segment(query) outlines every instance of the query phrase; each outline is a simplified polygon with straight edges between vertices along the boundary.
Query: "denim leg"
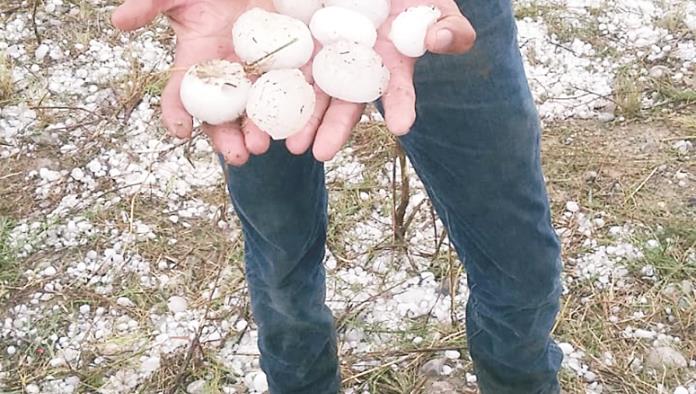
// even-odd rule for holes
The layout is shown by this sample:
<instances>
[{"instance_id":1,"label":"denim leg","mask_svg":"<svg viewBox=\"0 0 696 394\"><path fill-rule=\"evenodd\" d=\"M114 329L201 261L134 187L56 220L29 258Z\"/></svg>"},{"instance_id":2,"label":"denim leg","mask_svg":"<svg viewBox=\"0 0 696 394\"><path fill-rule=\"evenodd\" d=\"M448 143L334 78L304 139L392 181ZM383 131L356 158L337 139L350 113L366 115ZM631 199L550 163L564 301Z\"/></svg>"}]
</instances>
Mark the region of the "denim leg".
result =
<instances>
[{"instance_id":1,"label":"denim leg","mask_svg":"<svg viewBox=\"0 0 696 394\"><path fill-rule=\"evenodd\" d=\"M327 219L327 198L324 180L324 167L309 154L297 157L290 154L282 142L275 142L266 155L253 158L242 168L226 167L229 192L236 211L243 225L246 271L254 318L258 326L262 368L267 375L271 394L334 394L338 392L339 376L334 322L330 311L325 304L325 273L323 264Z\"/></svg>"},{"instance_id":2,"label":"denim leg","mask_svg":"<svg viewBox=\"0 0 696 394\"><path fill-rule=\"evenodd\" d=\"M559 243L551 223L549 206L540 160L540 124L527 82L516 39L516 29L509 0L463 0L458 3L477 30L478 40L473 51L464 56L428 56L420 60L416 70L417 123L401 142L428 191L457 251L465 262L470 288L467 318L469 349L474 362L482 394L557 393L559 389L557 375L563 355L549 336L559 309L561 261Z\"/></svg>"}]
</instances>

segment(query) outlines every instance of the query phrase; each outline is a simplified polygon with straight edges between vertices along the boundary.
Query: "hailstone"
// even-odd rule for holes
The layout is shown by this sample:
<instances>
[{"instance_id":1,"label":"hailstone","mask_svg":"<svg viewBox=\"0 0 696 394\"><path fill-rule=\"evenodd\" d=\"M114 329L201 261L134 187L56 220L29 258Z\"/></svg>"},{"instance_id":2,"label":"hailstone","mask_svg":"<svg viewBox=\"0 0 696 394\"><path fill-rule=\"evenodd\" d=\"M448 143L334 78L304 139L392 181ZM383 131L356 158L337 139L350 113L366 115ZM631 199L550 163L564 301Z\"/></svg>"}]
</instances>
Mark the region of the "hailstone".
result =
<instances>
[{"instance_id":1,"label":"hailstone","mask_svg":"<svg viewBox=\"0 0 696 394\"><path fill-rule=\"evenodd\" d=\"M325 0L325 6L338 6L354 10L368 17L374 24L376 28L379 28L389 16L391 8L391 0Z\"/></svg>"},{"instance_id":2,"label":"hailstone","mask_svg":"<svg viewBox=\"0 0 696 394\"><path fill-rule=\"evenodd\" d=\"M441 15L441 11L436 6L416 6L408 8L397 16L392 23L389 38L399 52L408 57L417 58L423 56L426 52L425 44L428 29L437 22Z\"/></svg>"},{"instance_id":3,"label":"hailstone","mask_svg":"<svg viewBox=\"0 0 696 394\"><path fill-rule=\"evenodd\" d=\"M273 0L274 8L280 13L300 20L307 24L309 23L314 13L322 7L323 0Z\"/></svg>"},{"instance_id":4,"label":"hailstone","mask_svg":"<svg viewBox=\"0 0 696 394\"><path fill-rule=\"evenodd\" d=\"M258 66L260 70L265 71L273 69L287 69L298 68L309 62L314 50L314 42L308 27L301 21L289 16L263 10L259 8L253 8L240 16L233 27L233 43L236 54L246 63Z\"/></svg>"},{"instance_id":5,"label":"hailstone","mask_svg":"<svg viewBox=\"0 0 696 394\"><path fill-rule=\"evenodd\" d=\"M282 140L302 130L308 122L313 114L316 102L316 95L313 87L308 83L300 70L295 69L271 70L259 78L254 84L248 99L246 111L248 116L259 128L267 133L275 140Z\"/></svg>"},{"instance_id":6,"label":"hailstone","mask_svg":"<svg viewBox=\"0 0 696 394\"><path fill-rule=\"evenodd\" d=\"M361 13L346 8L334 6L328 6L317 11L312 18L309 26L312 33L317 40L324 45L341 40L356 42L372 48L376 43L377 33L374 25L370 19Z\"/></svg>"},{"instance_id":7,"label":"hailstone","mask_svg":"<svg viewBox=\"0 0 696 394\"><path fill-rule=\"evenodd\" d=\"M388 86L390 75L379 54L369 47L348 41L338 41L324 47L315 57L313 63L313 75L316 84L328 95L345 101L356 103L367 103L375 100L382 96Z\"/></svg>"},{"instance_id":8,"label":"hailstone","mask_svg":"<svg viewBox=\"0 0 696 394\"><path fill-rule=\"evenodd\" d=\"M236 120L243 114L252 83L246 76L243 65L223 60L211 60L191 67L184 76L180 88L180 97L183 104L188 113L199 120L213 125L217 125Z\"/></svg>"}]
</instances>

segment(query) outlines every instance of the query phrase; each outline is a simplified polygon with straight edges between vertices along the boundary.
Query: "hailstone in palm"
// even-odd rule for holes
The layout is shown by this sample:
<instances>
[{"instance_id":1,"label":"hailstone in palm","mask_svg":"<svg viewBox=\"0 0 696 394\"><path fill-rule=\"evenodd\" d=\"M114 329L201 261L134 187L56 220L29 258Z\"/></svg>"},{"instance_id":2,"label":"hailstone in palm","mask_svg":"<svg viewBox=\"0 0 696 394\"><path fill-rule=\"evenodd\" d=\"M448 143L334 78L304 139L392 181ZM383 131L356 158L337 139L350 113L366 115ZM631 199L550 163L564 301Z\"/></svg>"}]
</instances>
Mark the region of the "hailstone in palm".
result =
<instances>
[{"instance_id":1,"label":"hailstone in palm","mask_svg":"<svg viewBox=\"0 0 696 394\"><path fill-rule=\"evenodd\" d=\"M389 38L399 52L408 57L417 58L423 56L426 52L426 37L429 28L437 22L441 15L441 11L436 6L416 6L408 8L397 16L392 23Z\"/></svg>"},{"instance_id":2,"label":"hailstone in palm","mask_svg":"<svg viewBox=\"0 0 696 394\"><path fill-rule=\"evenodd\" d=\"M334 6L328 6L317 11L312 18L309 26L313 35L323 46L338 41L343 40L355 42L370 47L374 47L377 37L377 33L374 25L370 19L361 13L346 8Z\"/></svg>"},{"instance_id":3,"label":"hailstone in palm","mask_svg":"<svg viewBox=\"0 0 696 394\"><path fill-rule=\"evenodd\" d=\"M254 84L249 96L246 109L247 115L259 128L267 133L275 140L282 140L302 130L306 125L313 114L316 102L316 95L313 87L308 83L300 70L294 69L271 70L258 79Z\"/></svg>"},{"instance_id":4,"label":"hailstone in palm","mask_svg":"<svg viewBox=\"0 0 696 394\"><path fill-rule=\"evenodd\" d=\"M309 61L314 51L314 42L309 28L301 21L289 16L267 11L260 8L254 8L240 15L234 25L232 33L235 52L246 64L258 66L261 71L266 71L274 69L288 69L299 68Z\"/></svg>"},{"instance_id":5,"label":"hailstone in palm","mask_svg":"<svg viewBox=\"0 0 696 394\"><path fill-rule=\"evenodd\" d=\"M252 84L248 78L242 65L224 60L212 60L192 66L186 73L181 83L180 96L182 103L188 113L199 120L213 125L217 125L236 120L243 114Z\"/></svg>"},{"instance_id":6,"label":"hailstone in palm","mask_svg":"<svg viewBox=\"0 0 696 394\"><path fill-rule=\"evenodd\" d=\"M307 24L309 23L314 13L323 6L323 0L273 0L274 8L280 13L300 20Z\"/></svg>"},{"instance_id":7,"label":"hailstone in palm","mask_svg":"<svg viewBox=\"0 0 696 394\"><path fill-rule=\"evenodd\" d=\"M390 74L378 53L371 48L367 46L348 41L339 41L323 47L321 51L316 55L313 64L313 75L316 84L328 95L345 101L356 103L366 103L374 101L383 95L389 83Z\"/></svg>"},{"instance_id":8,"label":"hailstone in palm","mask_svg":"<svg viewBox=\"0 0 696 394\"><path fill-rule=\"evenodd\" d=\"M366 16L372 21L376 28L379 28L389 16L391 8L391 0L325 0L325 6L337 6L354 10Z\"/></svg>"}]
</instances>

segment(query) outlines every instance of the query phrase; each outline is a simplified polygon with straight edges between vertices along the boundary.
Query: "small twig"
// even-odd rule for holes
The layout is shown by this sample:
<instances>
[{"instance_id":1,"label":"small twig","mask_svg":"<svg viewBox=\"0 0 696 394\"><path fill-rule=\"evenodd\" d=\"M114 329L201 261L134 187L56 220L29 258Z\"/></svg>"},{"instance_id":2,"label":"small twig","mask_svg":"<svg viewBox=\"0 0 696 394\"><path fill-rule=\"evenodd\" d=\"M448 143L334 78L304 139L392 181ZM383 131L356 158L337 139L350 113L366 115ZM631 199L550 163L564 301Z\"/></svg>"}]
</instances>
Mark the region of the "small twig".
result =
<instances>
[{"instance_id":1,"label":"small twig","mask_svg":"<svg viewBox=\"0 0 696 394\"><path fill-rule=\"evenodd\" d=\"M457 317L456 306L456 302L455 297L458 290L457 286L458 284L458 278L460 274L461 265L455 264L451 251L451 243L449 246L448 261L450 273L449 278L450 308L450 314L451 322L453 327L457 327L459 324ZM455 270L455 265L457 266Z\"/></svg>"},{"instance_id":2,"label":"small twig","mask_svg":"<svg viewBox=\"0 0 696 394\"><path fill-rule=\"evenodd\" d=\"M164 155L165 155L183 146L186 146L192 144L190 143L200 137L203 133L201 131L197 131L199 132L194 133L192 137L188 140L175 144L168 148L157 152L159 156L160 160L163 159Z\"/></svg>"},{"instance_id":3,"label":"small twig","mask_svg":"<svg viewBox=\"0 0 696 394\"><path fill-rule=\"evenodd\" d=\"M40 35L38 30L38 26L36 21L36 17L38 9L38 5L43 1L41 0L34 0L33 3L32 15L32 19L33 29L37 43L40 45L42 44L42 39Z\"/></svg>"},{"instance_id":4,"label":"small twig","mask_svg":"<svg viewBox=\"0 0 696 394\"><path fill-rule=\"evenodd\" d=\"M636 194L642 189L658 170L659 166L656 166L651 172L638 186L625 200L626 201L633 199Z\"/></svg>"},{"instance_id":5,"label":"small twig","mask_svg":"<svg viewBox=\"0 0 696 394\"><path fill-rule=\"evenodd\" d=\"M89 109L81 107L65 106L33 106L28 108L35 110L70 110L81 111L89 113L96 116L102 117L102 116Z\"/></svg>"},{"instance_id":6,"label":"small twig","mask_svg":"<svg viewBox=\"0 0 696 394\"><path fill-rule=\"evenodd\" d=\"M299 39L295 38L289 42L283 45L277 49L265 55L264 56L248 65L248 67L252 67L252 68L274 55L298 41L298 40Z\"/></svg>"},{"instance_id":7,"label":"small twig","mask_svg":"<svg viewBox=\"0 0 696 394\"><path fill-rule=\"evenodd\" d=\"M394 236L395 241L404 241L406 231L409 224L405 220L406 211L410 202L410 187L409 183L406 157L404 151L397 144L396 151L396 155L392 171L393 180L392 187L394 206L393 220ZM400 192L398 204L397 205L396 190L396 171L397 161L400 169Z\"/></svg>"},{"instance_id":8,"label":"small twig","mask_svg":"<svg viewBox=\"0 0 696 394\"><path fill-rule=\"evenodd\" d=\"M439 248L438 246L439 244L439 240L437 228L437 221L433 205L429 203L429 209L431 217L433 224L433 230L435 250L436 251L435 256L437 255L437 252Z\"/></svg>"},{"instance_id":9,"label":"small twig","mask_svg":"<svg viewBox=\"0 0 696 394\"><path fill-rule=\"evenodd\" d=\"M451 350L461 350L462 346L447 346L435 347L421 348L398 350L392 351L384 353L377 352L371 353L367 353L367 355L374 356L402 356L415 353L430 353L441 352Z\"/></svg>"},{"instance_id":10,"label":"small twig","mask_svg":"<svg viewBox=\"0 0 696 394\"><path fill-rule=\"evenodd\" d=\"M696 140L696 135L689 135L691 136L673 137L665 138L660 141L664 142L674 141L683 140Z\"/></svg>"},{"instance_id":11,"label":"small twig","mask_svg":"<svg viewBox=\"0 0 696 394\"><path fill-rule=\"evenodd\" d=\"M382 369L386 368L398 363L406 360L408 356L403 356L400 358L392 361L367 370L357 374L344 379L342 383L345 384L350 381L355 380L363 376L368 375L373 372Z\"/></svg>"},{"instance_id":12,"label":"small twig","mask_svg":"<svg viewBox=\"0 0 696 394\"><path fill-rule=\"evenodd\" d=\"M8 179L9 178L22 174L22 172L17 172L13 173L7 174L1 177L0 176L0 180Z\"/></svg>"}]
</instances>

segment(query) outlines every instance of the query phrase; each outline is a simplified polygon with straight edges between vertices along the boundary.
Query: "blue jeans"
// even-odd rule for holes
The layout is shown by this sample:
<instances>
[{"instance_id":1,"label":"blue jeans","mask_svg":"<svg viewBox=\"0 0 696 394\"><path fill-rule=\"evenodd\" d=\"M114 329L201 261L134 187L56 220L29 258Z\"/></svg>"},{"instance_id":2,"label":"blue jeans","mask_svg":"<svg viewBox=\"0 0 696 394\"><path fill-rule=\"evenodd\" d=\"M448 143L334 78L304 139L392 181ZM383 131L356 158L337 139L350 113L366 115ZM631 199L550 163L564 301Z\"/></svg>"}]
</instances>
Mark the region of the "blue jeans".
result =
<instances>
[{"instance_id":1,"label":"blue jeans","mask_svg":"<svg viewBox=\"0 0 696 394\"><path fill-rule=\"evenodd\" d=\"M425 56L418 64L415 77L418 99L416 124L401 143L422 180L466 268L470 290L466 320L469 347L482 394L525 393L559 393L557 375L563 354L549 337L560 305L560 247L550 220L549 206L540 161L540 130L538 117L527 83L516 39L516 30L509 0L462 0L459 4L478 32L476 47L466 56ZM334 324L330 310L325 306L325 272L323 266L327 213L327 194L324 182L324 167L309 154L293 157L281 143L274 143L267 154L253 158L242 168L226 168L230 194L244 229L247 277L254 316L258 326L262 368L267 373L271 394L311 394L338 393L340 384Z\"/></svg>"}]
</instances>

